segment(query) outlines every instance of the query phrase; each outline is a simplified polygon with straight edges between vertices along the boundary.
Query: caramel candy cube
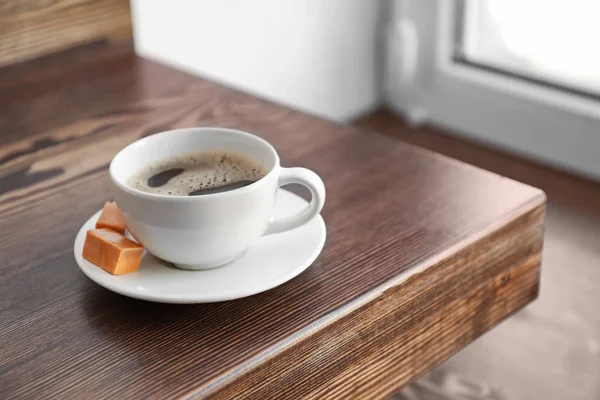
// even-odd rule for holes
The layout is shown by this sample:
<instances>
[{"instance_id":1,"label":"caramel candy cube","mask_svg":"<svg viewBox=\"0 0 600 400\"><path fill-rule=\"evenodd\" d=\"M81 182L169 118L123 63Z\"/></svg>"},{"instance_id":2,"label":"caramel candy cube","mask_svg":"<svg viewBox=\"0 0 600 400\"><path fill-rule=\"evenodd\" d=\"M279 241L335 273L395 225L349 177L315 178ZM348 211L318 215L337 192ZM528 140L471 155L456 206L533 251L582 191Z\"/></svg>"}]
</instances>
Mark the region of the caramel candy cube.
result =
<instances>
[{"instance_id":1,"label":"caramel candy cube","mask_svg":"<svg viewBox=\"0 0 600 400\"><path fill-rule=\"evenodd\" d=\"M105 228L111 229L124 235L126 227L124 218L122 213L114 202L106 202L100 215L96 223L96 229Z\"/></svg>"},{"instance_id":2,"label":"caramel candy cube","mask_svg":"<svg viewBox=\"0 0 600 400\"><path fill-rule=\"evenodd\" d=\"M139 267L143 253L144 248L139 244L131 240L119 233L106 228L100 229L92 229L87 232L82 254L83 258L110 273L114 275L124 274L136 271Z\"/></svg>"}]
</instances>

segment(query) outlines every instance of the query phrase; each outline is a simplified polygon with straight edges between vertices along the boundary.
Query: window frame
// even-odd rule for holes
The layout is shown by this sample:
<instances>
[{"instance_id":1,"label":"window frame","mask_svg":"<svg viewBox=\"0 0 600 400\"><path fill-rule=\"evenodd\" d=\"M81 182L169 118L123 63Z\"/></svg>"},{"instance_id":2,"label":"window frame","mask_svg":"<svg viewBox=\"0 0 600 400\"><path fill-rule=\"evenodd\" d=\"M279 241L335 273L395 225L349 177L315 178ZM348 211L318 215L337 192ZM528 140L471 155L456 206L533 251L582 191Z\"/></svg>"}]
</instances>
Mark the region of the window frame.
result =
<instances>
[{"instance_id":1,"label":"window frame","mask_svg":"<svg viewBox=\"0 0 600 400\"><path fill-rule=\"evenodd\" d=\"M389 105L415 123L427 122L450 130L459 135L474 139L594 178L600 178L600 101L529 80L455 61L456 22L461 0L393 0L391 16L387 31L387 48L386 99Z\"/></svg>"}]
</instances>

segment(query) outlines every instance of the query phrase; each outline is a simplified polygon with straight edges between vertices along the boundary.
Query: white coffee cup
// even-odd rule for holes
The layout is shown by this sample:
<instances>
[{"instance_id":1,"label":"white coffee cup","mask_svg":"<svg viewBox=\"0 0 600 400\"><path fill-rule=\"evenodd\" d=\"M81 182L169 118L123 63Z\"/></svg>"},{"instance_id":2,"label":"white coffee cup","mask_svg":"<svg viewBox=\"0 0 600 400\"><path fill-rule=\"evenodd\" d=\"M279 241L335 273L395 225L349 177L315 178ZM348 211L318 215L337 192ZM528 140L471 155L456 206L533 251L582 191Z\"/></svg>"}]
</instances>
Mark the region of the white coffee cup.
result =
<instances>
[{"instance_id":1,"label":"white coffee cup","mask_svg":"<svg viewBox=\"0 0 600 400\"><path fill-rule=\"evenodd\" d=\"M275 234L296 228L308 222L320 212L325 202L325 187L319 176L306 168L281 168L278 153L267 141L248 133L224 128L190 128L163 132L139 140L122 149L113 159L110 165L110 173L115 201L124 214L128 230L149 252L182 268L196 270L221 266L237 258L263 235ZM261 164L268 172L263 178L247 186L225 192L196 196L171 196L147 193L128 187L128 179L138 170L160 160L167 160L186 154L204 151L228 151L241 154ZM272 217L276 192L281 185L296 183L306 186L312 194L312 200L306 208L297 214L278 219Z\"/></svg>"}]
</instances>

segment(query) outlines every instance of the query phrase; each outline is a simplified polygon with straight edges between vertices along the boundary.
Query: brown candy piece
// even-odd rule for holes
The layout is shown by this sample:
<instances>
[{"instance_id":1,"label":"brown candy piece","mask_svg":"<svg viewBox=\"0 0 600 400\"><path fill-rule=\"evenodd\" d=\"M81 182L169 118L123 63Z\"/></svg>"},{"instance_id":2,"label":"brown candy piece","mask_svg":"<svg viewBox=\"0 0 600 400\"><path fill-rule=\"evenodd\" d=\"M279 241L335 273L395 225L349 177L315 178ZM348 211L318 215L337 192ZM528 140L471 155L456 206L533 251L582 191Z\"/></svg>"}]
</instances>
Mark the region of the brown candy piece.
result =
<instances>
[{"instance_id":1,"label":"brown candy piece","mask_svg":"<svg viewBox=\"0 0 600 400\"><path fill-rule=\"evenodd\" d=\"M88 231L85 240L82 254L83 258L110 273L114 275L124 274L136 271L139 267L143 253L144 248L136 242L131 240L119 233L107 228L93 229Z\"/></svg>"}]
</instances>

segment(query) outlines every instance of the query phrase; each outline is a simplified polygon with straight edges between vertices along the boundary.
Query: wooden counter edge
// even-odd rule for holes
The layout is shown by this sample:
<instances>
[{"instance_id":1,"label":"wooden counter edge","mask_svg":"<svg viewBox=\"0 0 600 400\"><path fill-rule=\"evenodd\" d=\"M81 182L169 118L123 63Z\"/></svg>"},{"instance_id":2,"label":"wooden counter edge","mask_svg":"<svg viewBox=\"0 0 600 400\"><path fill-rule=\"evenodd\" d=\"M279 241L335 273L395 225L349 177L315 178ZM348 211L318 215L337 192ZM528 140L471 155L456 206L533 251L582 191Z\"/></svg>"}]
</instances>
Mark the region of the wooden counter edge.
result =
<instances>
[{"instance_id":1,"label":"wooden counter edge","mask_svg":"<svg viewBox=\"0 0 600 400\"><path fill-rule=\"evenodd\" d=\"M448 358L491 328L535 299L538 295L545 214L545 195L540 191L538 196L480 234L456 245L444 254L435 257L378 287L305 329L291 340L281 344L243 368L239 368L184 398L211 398L219 399L242 398L272 399L297 398L349 398L372 399L386 398Z\"/></svg>"}]
</instances>

